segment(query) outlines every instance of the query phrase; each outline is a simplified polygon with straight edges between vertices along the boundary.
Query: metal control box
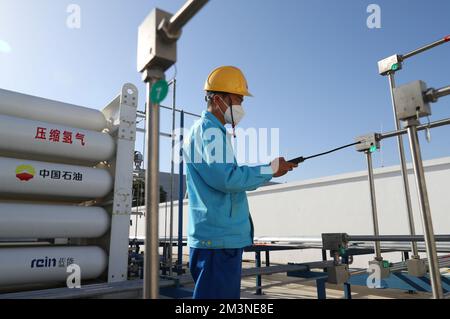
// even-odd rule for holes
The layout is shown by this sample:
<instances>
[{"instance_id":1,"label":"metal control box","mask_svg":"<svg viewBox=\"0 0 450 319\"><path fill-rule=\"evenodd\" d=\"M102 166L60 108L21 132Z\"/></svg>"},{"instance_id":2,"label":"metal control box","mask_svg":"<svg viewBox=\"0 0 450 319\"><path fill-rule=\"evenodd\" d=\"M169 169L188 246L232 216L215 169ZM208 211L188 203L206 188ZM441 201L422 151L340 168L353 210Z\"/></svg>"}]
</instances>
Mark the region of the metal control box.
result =
<instances>
[{"instance_id":1,"label":"metal control box","mask_svg":"<svg viewBox=\"0 0 450 319\"><path fill-rule=\"evenodd\" d=\"M347 241L348 235L345 233L325 233L323 234L322 235L322 249L327 250L334 251L338 251L342 248L346 248L348 243L348 239Z\"/></svg>"},{"instance_id":2,"label":"metal control box","mask_svg":"<svg viewBox=\"0 0 450 319\"><path fill-rule=\"evenodd\" d=\"M405 120L418 117L424 117L428 116L432 114L431 110L430 105L424 98L424 94L427 89L427 86L425 82L418 80L402 86L394 88L393 92L394 96L396 113L399 120L405 121Z\"/></svg>"},{"instance_id":3,"label":"metal control box","mask_svg":"<svg viewBox=\"0 0 450 319\"><path fill-rule=\"evenodd\" d=\"M390 72L394 72L402 69L401 58L399 55L393 55L378 62L378 67L380 76L381 75L386 75Z\"/></svg>"},{"instance_id":4,"label":"metal control box","mask_svg":"<svg viewBox=\"0 0 450 319\"><path fill-rule=\"evenodd\" d=\"M376 150L380 149L380 147L379 134L375 133L372 133L361 136L355 138L355 142L360 142L360 144L357 144L355 147L358 152L362 152Z\"/></svg>"},{"instance_id":5,"label":"metal control box","mask_svg":"<svg viewBox=\"0 0 450 319\"><path fill-rule=\"evenodd\" d=\"M177 58L177 46L176 41L165 41L163 37L158 35L158 31L163 22L169 20L172 16L171 14L159 9L154 9L139 27L138 36L138 51L137 66L138 72L142 72L147 68L154 68L162 70L160 71L165 71L175 63Z\"/></svg>"}]
</instances>

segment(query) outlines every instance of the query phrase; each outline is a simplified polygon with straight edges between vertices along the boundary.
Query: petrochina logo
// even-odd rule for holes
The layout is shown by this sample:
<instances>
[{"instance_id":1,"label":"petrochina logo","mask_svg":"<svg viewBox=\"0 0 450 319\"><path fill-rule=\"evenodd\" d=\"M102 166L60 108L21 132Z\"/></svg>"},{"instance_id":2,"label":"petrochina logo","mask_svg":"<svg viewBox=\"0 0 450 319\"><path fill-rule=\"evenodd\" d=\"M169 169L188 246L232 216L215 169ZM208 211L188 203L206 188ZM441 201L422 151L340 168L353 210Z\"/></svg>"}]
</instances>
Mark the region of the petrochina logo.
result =
<instances>
[{"instance_id":1,"label":"petrochina logo","mask_svg":"<svg viewBox=\"0 0 450 319\"><path fill-rule=\"evenodd\" d=\"M34 176L36 172L34 167L30 165L18 165L16 169L16 177L21 181L28 181L35 177Z\"/></svg>"}]
</instances>

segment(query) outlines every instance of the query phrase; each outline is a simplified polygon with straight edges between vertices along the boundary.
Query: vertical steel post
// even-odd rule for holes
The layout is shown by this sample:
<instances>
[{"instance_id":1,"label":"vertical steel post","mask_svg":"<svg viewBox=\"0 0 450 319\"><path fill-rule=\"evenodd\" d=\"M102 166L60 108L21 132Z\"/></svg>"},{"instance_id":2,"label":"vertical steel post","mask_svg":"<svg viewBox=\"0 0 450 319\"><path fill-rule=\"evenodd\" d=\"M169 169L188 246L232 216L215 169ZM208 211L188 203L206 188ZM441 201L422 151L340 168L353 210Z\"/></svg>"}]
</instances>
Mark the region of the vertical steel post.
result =
<instances>
[{"instance_id":1,"label":"vertical steel post","mask_svg":"<svg viewBox=\"0 0 450 319\"><path fill-rule=\"evenodd\" d=\"M343 284L344 296L344 298L348 300L352 299L351 290L351 284L347 282ZM349 260L348 256L343 256L342 259L342 263L347 265L349 264Z\"/></svg>"},{"instance_id":2,"label":"vertical steel post","mask_svg":"<svg viewBox=\"0 0 450 319\"><path fill-rule=\"evenodd\" d=\"M326 262L328 260L327 251L328 250L322 249L322 261ZM323 268L323 272L327 272L327 268L326 266Z\"/></svg>"},{"instance_id":3,"label":"vertical steel post","mask_svg":"<svg viewBox=\"0 0 450 319\"><path fill-rule=\"evenodd\" d=\"M179 183L178 206L178 246L177 244L178 250L178 274L182 274L182 268L183 246L183 211L184 189L184 184L183 186L184 179L183 174L184 176L184 163L183 156L184 124L184 111L180 111L180 131L179 142L180 146L179 157L180 155L179 162Z\"/></svg>"},{"instance_id":4,"label":"vertical steel post","mask_svg":"<svg viewBox=\"0 0 450 319\"><path fill-rule=\"evenodd\" d=\"M397 138L398 142L398 150L400 159L402 180L403 180L403 187L407 212L410 235L416 235L415 229L413 212L412 208L410 191L407 167L404 149L403 138L400 134ZM393 91L395 87L395 76L393 72L389 72L388 77L390 90L391 100L395 122L395 127L397 131L401 129L400 121L399 120L396 111L395 101ZM411 242L411 250L414 258L419 258L418 250L416 242Z\"/></svg>"},{"instance_id":5,"label":"vertical steel post","mask_svg":"<svg viewBox=\"0 0 450 319\"><path fill-rule=\"evenodd\" d=\"M262 283L262 277L259 273L256 277L256 295L262 295L262 287L261 289ZM261 253L259 250L255 252L255 264L257 269L259 270L261 267Z\"/></svg>"},{"instance_id":6,"label":"vertical steel post","mask_svg":"<svg viewBox=\"0 0 450 319\"><path fill-rule=\"evenodd\" d=\"M270 250L266 250L265 255L265 259L266 267L270 267Z\"/></svg>"},{"instance_id":7,"label":"vertical steel post","mask_svg":"<svg viewBox=\"0 0 450 319\"><path fill-rule=\"evenodd\" d=\"M379 235L379 227L377 211L376 200L375 188L373 170L372 158L372 154L370 151L366 151L367 158L368 174L369 183L371 198L371 206L373 223L374 233L375 237ZM380 244L377 240L374 244L375 248L376 260L380 261L382 260Z\"/></svg>"},{"instance_id":8,"label":"vertical steel post","mask_svg":"<svg viewBox=\"0 0 450 319\"><path fill-rule=\"evenodd\" d=\"M443 293L437 253L433 227L429 201L427 191L426 182L419 142L417 132L417 126L420 124L418 120L415 119L407 121L407 128L413 162L416 183L424 232L424 236L429 266L429 270L432 287L433 298L438 299L443 299Z\"/></svg>"},{"instance_id":9,"label":"vertical steel post","mask_svg":"<svg viewBox=\"0 0 450 319\"><path fill-rule=\"evenodd\" d=\"M150 96L153 83L165 76L162 72L161 77L151 77L146 82L147 89L146 104L146 137L145 141L146 145L146 160L145 183L146 187L145 191L146 221L146 228L144 264L144 280L143 295L144 299L157 299L159 295L159 220L159 140L160 122L159 105L152 103Z\"/></svg>"},{"instance_id":10,"label":"vertical steel post","mask_svg":"<svg viewBox=\"0 0 450 319\"><path fill-rule=\"evenodd\" d=\"M172 267L173 269L173 218L174 212L173 208L174 204L173 202L174 200L173 196L174 192L173 188L174 180L174 171L175 149L175 131L176 121L175 117L176 113L176 79L174 79L172 83L173 90L172 107L172 121L171 144L171 163L170 186L170 206L169 229L169 252L168 257L169 275L172 276L173 272Z\"/></svg>"},{"instance_id":11,"label":"vertical steel post","mask_svg":"<svg viewBox=\"0 0 450 319\"><path fill-rule=\"evenodd\" d=\"M405 251L404 251L402 255L403 255L404 262L405 261L409 259L409 252Z\"/></svg>"},{"instance_id":12,"label":"vertical steel post","mask_svg":"<svg viewBox=\"0 0 450 319\"><path fill-rule=\"evenodd\" d=\"M327 279L320 278L322 279L317 279L316 281L317 299L322 300L326 299L326 285Z\"/></svg>"}]
</instances>

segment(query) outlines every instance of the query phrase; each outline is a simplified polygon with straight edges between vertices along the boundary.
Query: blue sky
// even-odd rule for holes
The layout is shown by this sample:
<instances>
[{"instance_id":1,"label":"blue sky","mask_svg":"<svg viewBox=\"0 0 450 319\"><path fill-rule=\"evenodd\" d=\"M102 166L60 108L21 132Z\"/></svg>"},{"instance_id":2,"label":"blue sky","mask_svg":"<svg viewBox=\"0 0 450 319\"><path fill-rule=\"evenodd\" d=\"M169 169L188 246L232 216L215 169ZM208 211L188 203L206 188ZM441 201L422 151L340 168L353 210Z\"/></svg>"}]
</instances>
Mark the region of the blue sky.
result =
<instances>
[{"instance_id":1,"label":"blue sky","mask_svg":"<svg viewBox=\"0 0 450 319\"><path fill-rule=\"evenodd\" d=\"M246 117L242 123L242 127L280 128L280 153L287 158L309 155L351 142L355 136L375 131L394 129L387 80L377 74L377 61L395 53L403 53L450 34L450 2L446 0L415 1L399 0L304 1L298 0L212 0L185 28L178 45L177 82L177 105L197 114L205 108L202 89L207 74L218 65L237 65L246 73L251 91L256 97L245 101ZM0 87L6 89L101 109L118 93L123 82L133 82L141 91L140 110L144 107L145 87L136 71L137 28L152 8L157 7L173 13L182 6L184 0L158 1L92 0L0 0ZM420 79L435 88L450 84L450 44L406 61L404 70L397 75L398 85ZM330 156L306 162L298 170L279 181L301 180L365 169L365 157L351 149ZM424 159L450 156L450 127L433 130L430 145L420 133ZM375 155L374 162L377 167L398 164L398 158L395 139L383 142L382 151ZM368 29L366 7L373 2L381 6L381 29ZM67 6L73 3L81 6L81 29L66 28ZM444 99L433 107L432 121L450 116L450 100ZM169 171L170 143L164 139L161 144L161 170ZM170 113L163 111L161 119L162 131L170 131ZM173 67L167 73L168 80L176 74ZM140 138L136 148L141 149L142 142ZM164 104L172 104L169 97Z\"/></svg>"}]
</instances>

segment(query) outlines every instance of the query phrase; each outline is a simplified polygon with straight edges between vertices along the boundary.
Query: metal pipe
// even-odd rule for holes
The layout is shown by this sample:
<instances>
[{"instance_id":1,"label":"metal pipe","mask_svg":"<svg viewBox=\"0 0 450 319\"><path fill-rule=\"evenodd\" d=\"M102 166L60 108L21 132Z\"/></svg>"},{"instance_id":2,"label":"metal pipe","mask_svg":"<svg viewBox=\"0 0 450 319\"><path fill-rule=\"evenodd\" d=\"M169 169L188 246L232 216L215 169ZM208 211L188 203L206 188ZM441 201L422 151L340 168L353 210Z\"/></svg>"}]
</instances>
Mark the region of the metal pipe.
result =
<instances>
[{"instance_id":1,"label":"metal pipe","mask_svg":"<svg viewBox=\"0 0 450 319\"><path fill-rule=\"evenodd\" d=\"M450 118L441 120L431 122L427 124L424 124L417 126L416 131L420 131L428 129L435 128L447 125L450 125ZM380 140L381 140L401 135L403 135L407 134L407 129L403 129L395 131L379 134L379 136Z\"/></svg>"},{"instance_id":2,"label":"metal pipe","mask_svg":"<svg viewBox=\"0 0 450 319\"><path fill-rule=\"evenodd\" d=\"M172 134L161 132L160 131L160 136L164 137L168 137L171 138L172 136ZM137 127L136 132L145 133L146 131L146 130L142 128L138 128Z\"/></svg>"},{"instance_id":3,"label":"metal pipe","mask_svg":"<svg viewBox=\"0 0 450 319\"><path fill-rule=\"evenodd\" d=\"M403 194L405 199L409 229L411 235L415 235L415 229L413 212L412 208L407 167L404 150L403 137L400 135L397 136L398 146L398 150L400 159L402 180L403 182ZM397 115L395 101L393 91L395 87L395 82L394 73L390 72L388 75L389 84L391 99L391 104L392 104L395 122L395 127L397 131L401 128L400 122ZM418 258L418 253L417 246L415 242L411 242L411 250L414 257Z\"/></svg>"},{"instance_id":4,"label":"metal pipe","mask_svg":"<svg viewBox=\"0 0 450 319\"><path fill-rule=\"evenodd\" d=\"M439 89L435 89L431 88L426 91L424 95L424 99L428 102L434 103L438 101L438 99L445 96L450 95L450 86L447 86Z\"/></svg>"},{"instance_id":5,"label":"metal pipe","mask_svg":"<svg viewBox=\"0 0 450 319\"><path fill-rule=\"evenodd\" d=\"M410 239L404 242L382 242L381 247L382 251L401 251L408 252L410 247L409 246ZM372 248L373 246L372 242L352 242L350 248ZM450 246L448 242L444 243L440 242L442 243L437 244L437 251L440 253L450 253ZM423 242L418 242L418 252L426 252L426 248Z\"/></svg>"},{"instance_id":6,"label":"metal pipe","mask_svg":"<svg viewBox=\"0 0 450 319\"><path fill-rule=\"evenodd\" d=\"M279 244L283 246L295 246L301 249L322 249L322 243L320 238L317 238L316 241L305 241L302 237L294 238L296 237L284 238L277 238L263 237L270 240L259 241L255 240L255 244L271 242ZM386 237L383 235L378 238L382 240L381 247L382 250L399 251L408 251L408 246L406 243L413 240L418 241L418 248L419 252L424 252L427 251L423 242L424 240L423 236L413 238L409 235L404 235L406 238L395 237L395 241L383 241ZM358 238L365 238L369 240L365 241L357 240L353 241L350 241L350 248L373 248L373 243L374 239L373 234ZM437 244L437 252L450 253L450 240L444 240L443 236L448 236L446 235L436 235L435 239L440 244Z\"/></svg>"},{"instance_id":7,"label":"metal pipe","mask_svg":"<svg viewBox=\"0 0 450 319\"><path fill-rule=\"evenodd\" d=\"M145 191L146 221L145 253L144 258L144 284L143 295L144 299L157 299L159 296L159 236L158 232L159 202L159 117L159 108L157 104L153 105L150 98L152 86L159 78L150 78L146 84L147 88L146 119L146 124L147 130L145 135L146 153L146 160L145 183L146 187Z\"/></svg>"},{"instance_id":8,"label":"metal pipe","mask_svg":"<svg viewBox=\"0 0 450 319\"><path fill-rule=\"evenodd\" d=\"M445 96L450 95L450 85L436 90L435 91L435 96L438 98Z\"/></svg>"},{"instance_id":9,"label":"metal pipe","mask_svg":"<svg viewBox=\"0 0 450 319\"><path fill-rule=\"evenodd\" d=\"M425 243L427 250L427 257L429 261L429 266L430 280L432 284L433 298L436 299L443 299L443 293L440 275L437 252L432 220L427 191L426 182L419 141L416 128L420 121L414 119L407 122L407 129L410 142L410 146L413 162L414 171L415 175L421 214L425 238Z\"/></svg>"},{"instance_id":10,"label":"metal pipe","mask_svg":"<svg viewBox=\"0 0 450 319\"><path fill-rule=\"evenodd\" d=\"M424 242L424 235L379 235L378 236L372 235L348 235L346 239L350 242L371 242L375 241L386 242L406 242L410 241L419 242ZM322 243L321 237L255 237L254 241L258 243L284 243L295 244ZM444 234L440 235L435 235L435 242L450 242L450 234Z\"/></svg>"},{"instance_id":11,"label":"metal pipe","mask_svg":"<svg viewBox=\"0 0 450 319\"><path fill-rule=\"evenodd\" d=\"M183 210L184 188L183 184L184 180L183 174L184 176L184 167L183 150L183 146L182 148L184 137L183 133L184 127L184 114L183 110L180 114L180 131L179 142L180 148L179 157L180 155L179 164L179 183L178 206L178 262L178 266L177 268L179 276L182 272L182 268L183 246Z\"/></svg>"},{"instance_id":12,"label":"metal pipe","mask_svg":"<svg viewBox=\"0 0 450 319\"><path fill-rule=\"evenodd\" d=\"M185 111L182 109L176 109L174 110L178 113L184 112L185 115L188 115L199 118L201 117L201 115ZM145 112L139 111L138 110L137 114L138 117L145 118ZM159 107L163 109L172 110L172 107L169 107L161 105Z\"/></svg>"},{"instance_id":13,"label":"metal pipe","mask_svg":"<svg viewBox=\"0 0 450 319\"><path fill-rule=\"evenodd\" d=\"M394 263L390 268L390 273L399 272L407 269L405 262L398 262L400 263ZM442 256L444 257L439 257L439 265L443 267L448 267L449 263L450 265L450 259L446 256ZM367 269L359 269L355 270L351 270L350 272L350 276L353 276L365 273L367 273ZM427 262L426 258L424 261Z\"/></svg>"},{"instance_id":14,"label":"metal pipe","mask_svg":"<svg viewBox=\"0 0 450 319\"><path fill-rule=\"evenodd\" d=\"M374 234L375 236L379 236L379 227L376 202L376 197L374 179L373 170L372 157L372 153L369 151L366 152L367 157L368 177L370 190L371 200L371 207L373 224ZM376 258L374 259L381 261L382 259L380 246L379 242L375 241L374 245Z\"/></svg>"},{"instance_id":15,"label":"metal pipe","mask_svg":"<svg viewBox=\"0 0 450 319\"><path fill-rule=\"evenodd\" d=\"M403 61L411 57L421 53L425 51L427 51L435 47L443 44L450 41L450 35L447 36L439 40L412 51L401 56L402 61Z\"/></svg>"},{"instance_id":16,"label":"metal pipe","mask_svg":"<svg viewBox=\"0 0 450 319\"><path fill-rule=\"evenodd\" d=\"M263 242L267 243L274 242L279 242L300 243L322 243L322 241L321 237L255 237L254 240L256 242Z\"/></svg>"},{"instance_id":17,"label":"metal pipe","mask_svg":"<svg viewBox=\"0 0 450 319\"><path fill-rule=\"evenodd\" d=\"M178 12L173 15L169 22L167 29L168 33L174 34L178 33L189 20L209 1L207 0L188 0Z\"/></svg>"},{"instance_id":18,"label":"metal pipe","mask_svg":"<svg viewBox=\"0 0 450 319\"><path fill-rule=\"evenodd\" d=\"M348 242L370 241L387 242L421 242L425 241L425 237L421 235L413 235L415 236L407 235L377 235L373 236L369 235L348 235ZM450 235L435 235L435 241L444 242L450 242Z\"/></svg>"},{"instance_id":19,"label":"metal pipe","mask_svg":"<svg viewBox=\"0 0 450 319\"><path fill-rule=\"evenodd\" d=\"M263 295L261 287L262 285L262 277L261 275L257 275L256 278L256 295ZM261 253L260 251L256 251L255 254L255 265L257 269L260 269L261 267Z\"/></svg>"},{"instance_id":20,"label":"metal pipe","mask_svg":"<svg viewBox=\"0 0 450 319\"><path fill-rule=\"evenodd\" d=\"M176 121L175 117L176 113L175 111L176 105L176 79L173 79L173 86L172 109L172 119L171 154L171 164L170 187L170 206L169 229L169 245L170 243L168 258L169 271L169 275L172 276L173 254L173 213L174 205L173 201L174 201L173 195L174 191L173 187L174 185L174 176L175 144L175 131Z\"/></svg>"}]
</instances>

